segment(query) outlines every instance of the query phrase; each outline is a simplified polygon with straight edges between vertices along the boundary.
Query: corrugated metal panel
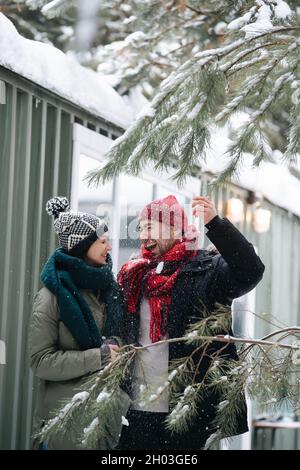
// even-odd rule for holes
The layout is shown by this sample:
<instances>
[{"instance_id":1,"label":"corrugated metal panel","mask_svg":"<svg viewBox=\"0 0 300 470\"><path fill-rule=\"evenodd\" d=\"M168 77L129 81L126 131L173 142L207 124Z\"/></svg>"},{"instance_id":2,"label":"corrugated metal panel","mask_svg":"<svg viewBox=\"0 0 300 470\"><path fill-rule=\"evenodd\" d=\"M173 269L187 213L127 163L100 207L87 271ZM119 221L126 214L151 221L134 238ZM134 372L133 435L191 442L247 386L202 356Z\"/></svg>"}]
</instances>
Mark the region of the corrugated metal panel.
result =
<instances>
[{"instance_id":1,"label":"corrugated metal panel","mask_svg":"<svg viewBox=\"0 0 300 470\"><path fill-rule=\"evenodd\" d=\"M235 186L226 186L213 192L212 196L220 214L226 215L226 200L232 197L241 199L244 207L244 220L235 224L242 232L255 246L266 267L263 279L259 284L256 290L256 313L264 318L256 320L256 336L260 337L274 330L274 326L268 322L272 322L278 325L296 325L300 323L300 219L292 214L264 200L263 206L272 212L270 228L268 232L259 234L255 232L252 226L252 216L253 208L245 203L249 192ZM204 186L204 193L206 186L207 182Z\"/></svg>"},{"instance_id":2,"label":"corrugated metal panel","mask_svg":"<svg viewBox=\"0 0 300 470\"><path fill-rule=\"evenodd\" d=\"M51 166L55 149L50 143L52 127L48 134L47 117L42 112L42 105L36 107L32 95L14 86L7 85L7 102L5 107L11 110L11 118L6 120L7 132L2 136L10 148L9 155L2 155L8 163L6 173L1 173L1 182L7 182L6 201L6 227L1 233L4 249L3 255L4 279L2 303L2 313L1 338L5 341L7 349L7 365L1 368L2 376L0 385L1 391L1 448L22 448L28 445L31 415L32 387L32 377L28 367L27 334L33 295L37 289L41 263L49 253L49 244L44 242L48 236L51 221L42 216L45 201L53 192L54 171ZM65 183L65 193L69 194L70 178ZM42 147L48 140L49 145L46 153ZM47 156L50 167L43 165ZM40 236L40 225L45 238ZM44 101L43 107L48 106Z\"/></svg>"},{"instance_id":3,"label":"corrugated metal panel","mask_svg":"<svg viewBox=\"0 0 300 470\"><path fill-rule=\"evenodd\" d=\"M0 232L0 269L0 339L6 343L6 365L0 365L0 449L20 449L29 448L34 390L34 383L28 360L28 328L32 307L32 300L39 287L39 276L42 265L56 245L51 218L45 214L45 205L47 200L55 194L70 195L72 159L72 125L75 119L81 119L99 130L103 128L120 135L119 129L100 120L28 81L0 67L0 76L2 91L5 83L5 104L0 104L0 214L1 219Z\"/></svg>"}]
</instances>

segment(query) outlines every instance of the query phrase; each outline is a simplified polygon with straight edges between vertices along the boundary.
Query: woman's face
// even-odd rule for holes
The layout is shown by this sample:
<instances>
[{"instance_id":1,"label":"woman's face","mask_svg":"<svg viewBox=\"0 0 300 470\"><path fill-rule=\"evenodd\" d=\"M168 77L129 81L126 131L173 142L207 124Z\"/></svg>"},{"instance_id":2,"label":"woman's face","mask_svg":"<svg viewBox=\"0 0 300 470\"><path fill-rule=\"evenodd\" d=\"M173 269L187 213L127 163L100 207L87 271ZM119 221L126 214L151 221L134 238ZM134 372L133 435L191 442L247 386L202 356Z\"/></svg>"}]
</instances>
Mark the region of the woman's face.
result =
<instances>
[{"instance_id":1,"label":"woman's face","mask_svg":"<svg viewBox=\"0 0 300 470\"><path fill-rule=\"evenodd\" d=\"M86 253L85 258L86 263L93 266L98 266L107 264L106 262L106 258L108 253L112 248L109 242L107 235L102 235L101 237L92 244Z\"/></svg>"}]
</instances>

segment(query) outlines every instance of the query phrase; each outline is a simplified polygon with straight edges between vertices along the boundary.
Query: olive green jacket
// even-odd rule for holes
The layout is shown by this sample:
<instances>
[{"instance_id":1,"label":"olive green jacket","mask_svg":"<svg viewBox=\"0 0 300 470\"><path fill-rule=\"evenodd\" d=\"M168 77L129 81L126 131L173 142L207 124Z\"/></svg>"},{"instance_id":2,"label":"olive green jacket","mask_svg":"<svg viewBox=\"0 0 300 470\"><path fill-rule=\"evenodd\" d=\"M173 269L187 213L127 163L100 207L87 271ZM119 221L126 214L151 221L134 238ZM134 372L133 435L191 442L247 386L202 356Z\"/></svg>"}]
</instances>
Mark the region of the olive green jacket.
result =
<instances>
[{"instance_id":1,"label":"olive green jacket","mask_svg":"<svg viewBox=\"0 0 300 470\"><path fill-rule=\"evenodd\" d=\"M44 286L37 294L34 300L33 312L29 332L30 356L30 364L35 374L39 379L33 425L33 436L38 431L60 406L63 401L72 397L78 390L80 386L86 379L88 375L99 370L106 365L110 358L104 355L99 348L81 350L70 332L61 320L55 295ZM81 293L88 304L98 327L102 331L105 320L105 304L90 291L81 289ZM79 448L77 441L80 434L69 436L62 441L51 441L48 448L55 449L75 449ZM109 448L117 443L117 438L121 430L121 418L125 416L130 403L129 397L124 392L124 408L120 410L121 416L117 425L120 429L114 429L112 433L115 437L116 443L109 443ZM33 448L37 448L40 443L33 439ZM104 448L107 444L100 443L99 448Z\"/></svg>"}]
</instances>

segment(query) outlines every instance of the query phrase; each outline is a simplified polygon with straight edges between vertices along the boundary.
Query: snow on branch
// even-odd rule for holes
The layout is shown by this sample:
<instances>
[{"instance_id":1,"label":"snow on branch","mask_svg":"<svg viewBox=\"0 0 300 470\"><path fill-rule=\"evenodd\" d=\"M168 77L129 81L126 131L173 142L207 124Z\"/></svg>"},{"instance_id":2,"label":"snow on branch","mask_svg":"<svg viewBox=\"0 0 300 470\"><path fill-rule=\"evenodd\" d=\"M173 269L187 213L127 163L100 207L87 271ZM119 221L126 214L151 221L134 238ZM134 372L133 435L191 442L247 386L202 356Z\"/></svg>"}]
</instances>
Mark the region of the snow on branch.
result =
<instances>
[{"instance_id":1,"label":"snow on branch","mask_svg":"<svg viewBox=\"0 0 300 470\"><path fill-rule=\"evenodd\" d=\"M47 17L51 19L61 15L63 13L72 6L77 4L79 0L53 0L43 6L42 10L41 10L43 14Z\"/></svg>"}]
</instances>

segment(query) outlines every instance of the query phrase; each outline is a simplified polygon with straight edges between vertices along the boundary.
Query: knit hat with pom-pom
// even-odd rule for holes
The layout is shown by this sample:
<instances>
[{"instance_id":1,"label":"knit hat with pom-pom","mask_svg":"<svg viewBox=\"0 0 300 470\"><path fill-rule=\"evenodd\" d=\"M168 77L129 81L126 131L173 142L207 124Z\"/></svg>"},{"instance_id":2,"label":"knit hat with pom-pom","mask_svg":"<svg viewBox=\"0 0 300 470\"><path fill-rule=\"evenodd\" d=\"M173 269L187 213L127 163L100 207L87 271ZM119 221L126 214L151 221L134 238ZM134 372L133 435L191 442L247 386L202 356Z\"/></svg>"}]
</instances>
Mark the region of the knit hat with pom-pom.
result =
<instances>
[{"instance_id":1,"label":"knit hat with pom-pom","mask_svg":"<svg viewBox=\"0 0 300 470\"><path fill-rule=\"evenodd\" d=\"M47 202L46 207L47 214L54 216L54 229L59 239L59 243L62 248L69 253L75 256L82 257L93 243L105 233L108 229L106 223L94 215L86 213L70 211L69 200L65 197L54 197Z\"/></svg>"}]
</instances>

